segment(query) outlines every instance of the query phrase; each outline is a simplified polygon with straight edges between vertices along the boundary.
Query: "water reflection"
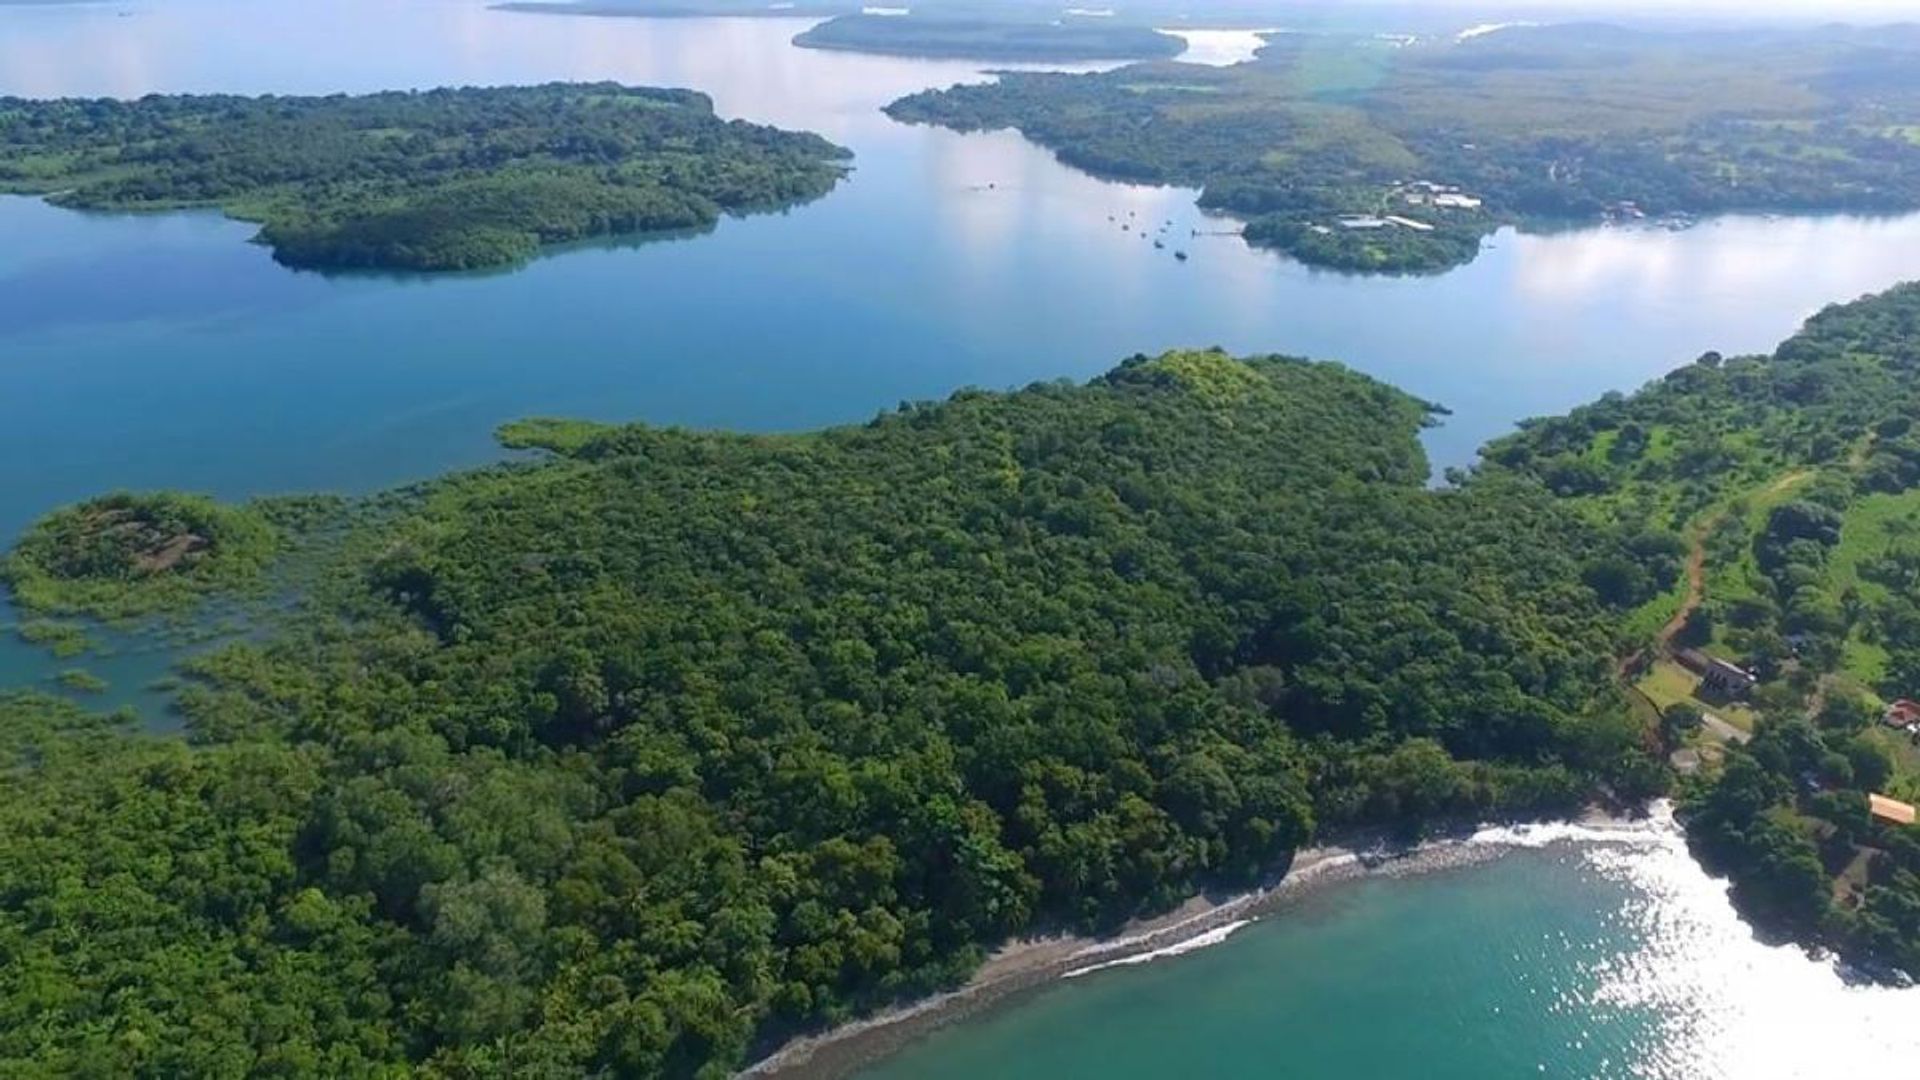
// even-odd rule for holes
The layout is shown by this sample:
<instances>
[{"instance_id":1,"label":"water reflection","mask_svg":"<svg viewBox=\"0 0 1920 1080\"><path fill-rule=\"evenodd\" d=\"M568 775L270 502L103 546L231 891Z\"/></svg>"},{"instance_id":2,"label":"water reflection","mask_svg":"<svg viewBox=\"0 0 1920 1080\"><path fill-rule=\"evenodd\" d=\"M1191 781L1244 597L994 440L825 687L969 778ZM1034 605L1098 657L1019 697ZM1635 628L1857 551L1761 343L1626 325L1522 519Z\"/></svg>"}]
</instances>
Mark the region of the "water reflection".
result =
<instances>
[{"instance_id":1,"label":"water reflection","mask_svg":"<svg viewBox=\"0 0 1920 1080\"><path fill-rule=\"evenodd\" d=\"M1188 47L1177 59L1182 62L1214 66L1228 66L1253 59L1258 50L1265 44L1264 35L1283 32L1277 28L1257 29L1178 29L1166 28L1161 32L1175 35L1186 41Z\"/></svg>"},{"instance_id":2,"label":"water reflection","mask_svg":"<svg viewBox=\"0 0 1920 1080\"><path fill-rule=\"evenodd\" d=\"M1817 1078L1873 1074L1920 1053L1920 991L1848 982L1831 963L1811 961L1799 947L1761 942L1727 902L1727 882L1709 877L1689 855L1680 836L1668 829L1651 844L1629 847L1594 846L1581 851L1589 867L1631 890L1632 900L1611 913L1635 946L1605 956L1594 969L1593 1001L1604 1006L1642 1009L1659 1018L1659 1036L1638 1047L1632 1075L1668 1080L1743 1080L1754 1077Z\"/></svg>"},{"instance_id":3,"label":"water reflection","mask_svg":"<svg viewBox=\"0 0 1920 1080\"><path fill-rule=\"evenodd\" d=\"M571 17L491 10L486 0L317 0L294 7L246 0L135 0L130 5L0 6L0 92L36 97L79 96L132 97L151 92L314 93L533 82L556 79L611 79L700 89L712 95L723 114L812 129L839 140L891 126L877 106L919 88L983 79L982 64L965 61L925 61L789 48L790 38L819 20L803 18L651 19ZM1045 65L1059 70L1091 70L1084 65ZM1036 65L995 63L994 68L1024 68Z\"/></svg>"}]
</instances>

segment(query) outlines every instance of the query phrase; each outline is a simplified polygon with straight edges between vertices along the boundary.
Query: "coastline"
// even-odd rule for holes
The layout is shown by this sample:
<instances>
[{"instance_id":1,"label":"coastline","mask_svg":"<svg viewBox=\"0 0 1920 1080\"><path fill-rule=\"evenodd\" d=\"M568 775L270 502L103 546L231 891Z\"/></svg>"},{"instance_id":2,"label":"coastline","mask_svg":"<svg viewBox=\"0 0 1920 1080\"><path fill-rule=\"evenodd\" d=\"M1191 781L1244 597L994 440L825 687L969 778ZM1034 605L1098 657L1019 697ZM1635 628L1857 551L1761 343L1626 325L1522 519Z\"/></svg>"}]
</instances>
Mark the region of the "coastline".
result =
<instances>
[{"instance_id":1,"label":"coastline","mask_svg":"<svg viewBox=\"0 0 1920 1080\"><path fill-rule=\"evenodd\" d=\"M1061 933L1014 940L994 951L962 986L812 1035L795 1038L735 1074L752 1080L839 1080L900 1051L937 1030L999 1008L1062 980L1173 956L1218 944L1235 932L1325 888L1367 879L1416 875L1485 862L1513 850L1564 840L1658 840L1678 833L1667 804L1661 799L1633 817L1594 807L1568 819L1460 825L1418 842L1393 841L1374 829L1344 834L1335 842L1299 849L1274 879L1254 889L1230 894L1198 894L1167 913L1130 922L1108 938Z\"/></svg>"}]
</instances>

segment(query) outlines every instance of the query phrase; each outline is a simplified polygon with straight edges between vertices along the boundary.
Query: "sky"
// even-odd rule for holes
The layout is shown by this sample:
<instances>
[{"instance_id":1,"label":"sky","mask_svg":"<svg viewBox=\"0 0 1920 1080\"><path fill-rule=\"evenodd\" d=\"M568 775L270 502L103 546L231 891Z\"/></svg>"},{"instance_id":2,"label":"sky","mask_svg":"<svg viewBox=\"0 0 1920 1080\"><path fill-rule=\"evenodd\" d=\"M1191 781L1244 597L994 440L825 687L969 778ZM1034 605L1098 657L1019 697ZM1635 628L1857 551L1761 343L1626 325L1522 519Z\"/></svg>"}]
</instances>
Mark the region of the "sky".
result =
<instances>
[{"instance_id":1,"label":"sky","mask_svg":"<svg viewBox=\"0 0 1920 1080\"><path fill-rule=\"evenodd\" d=\"M1110 0L1093 6L1175 11L1198 18L1228 19L1240 12L1264 12L1291 25L1336 23L1363 26L1390 23L1402 29L1422 30L1441 25L1471 25L1528 21L1616 21L1640 24L1747 25L1762 23L1847 23L1867 25L1920 21L1920 0Z\"/></svg>"},{"instance_id":2,"label":"sky","mask_svg":"<svg viewBox=\"0 0 1920 1080\"><path fill-rule=\"evenodd\" d=\"M1905 20L1920 21L1920 0L1363 0L1381 6L1434 11L1438 13L1457 11L1465 13L1525 10L1567 16L1604 16L1610 13L1619 14L1727 18L1811 18L1832 22L1879 22Z\"/></svg>"},{"instance_id":3,"label":"sky","mask_svg":"<svg viewBox=\"0 0 1920 1080\"><path fill-rule=\"evenodd\" d=\"M1682 16L1712 14L1716 15L1817 17L1825 21L1858 21L1908 18L1920 20L1920 0L1684 0L1609 0L1600 4L1590 0L1532 0L1526 5L1549 10L1560 9L1583 12L1621 11L1652 12ZM1439 5L1452 4L1458 0L1429 0Z\"/></svg>"}]
</instances>

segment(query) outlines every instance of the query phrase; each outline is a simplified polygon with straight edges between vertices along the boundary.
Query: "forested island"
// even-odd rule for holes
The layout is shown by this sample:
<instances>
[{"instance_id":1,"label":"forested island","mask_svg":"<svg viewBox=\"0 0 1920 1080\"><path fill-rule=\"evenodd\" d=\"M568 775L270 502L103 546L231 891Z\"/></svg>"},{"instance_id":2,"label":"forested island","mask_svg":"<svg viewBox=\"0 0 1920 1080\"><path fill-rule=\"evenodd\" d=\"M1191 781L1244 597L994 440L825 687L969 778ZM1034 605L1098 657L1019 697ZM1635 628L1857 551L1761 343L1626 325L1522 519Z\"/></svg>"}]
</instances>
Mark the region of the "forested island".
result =
<instances>
[{"instance_id":1,"label":"forested island","mask_svg":"<svg viewBox=\"0 0 1920 1080\"><path fill-rule=\"evenodd\" d=\"M1422 273L1442 271L1475 258L1485 237L1504 224L1622 222L1682 225L1698 215L1728 212L1905 211L1920 207L1920 28L1667 32L1570 25L1514 28L1459 39L1292 33L1273 35L1255 61L1227 68L1152 62L1095 74L1007 73L992 83L916 93L888 106L894 118L962 129L1016 128L1072 165L1112 179L1202 187L1201 205L1247 220L1247 242L1279 249L1308 264L1358 272Z\"/></svg>"},{"instance_id":2,"label":"forested island","mask_svg":"<svg viewBox=\"0 0 1920 1080\"><path fill-rule=\"evenodd\" d=\"M794 37L794 44L804 47L910 56L1015 61L1059 61L1170 58L1186 50L1183 38L1147 27L1091 18L1018 19L957 16L945 13L925 15L916 12L902 15L852 14L837 16Z\"/></svg>"},{"instance_id":3,"label":"forested island","mask_svg":"<svg viewBox=\"0 0 1920 1080\"><path fill-rule=\"evenodd\" d=\"M1920 480L1910 421L1920 405L1920 286L1824 312L1771 357L1706 358L1641 391L1528 426L1434 489L1418 437L1438 408L1336 365L1190 350L1130 359L1092 382L960 393L812 435L749 436L538 419L505 427L502 442L544 454L366 499L226 508L274 528L280 560L305 559L301 607L190 663L178 700L191 741L155 738L43 696L0 697L0 1069L61 1074L343 1074L408 1067L430 1074L719 1076L789 1036L954 985L1000 940L1046 930L1105 931L1204 889L1248 886L1310 840L1362 825L1416 836L1436 821L1565 815L1595 801L1627 806L1675 788L1670 752L1701 760L1678 784L1693 839L1754 917L1862 959L1912 967L1920 937L1920 849L1913 830L1866 817L1866 789L1900 795L1920 784L1915 750L1864 718L1917 674L1911 521ZM214 529L202 502L115 496L50 515L15 554L54 598L151 589L150 552ZM1685 645L1757 668L1744 746L1661 692L1667 649Z\"/></svg>"},{"instance_id":4,"label":"forested island","mask_svg":"<svg viewBox=\"0 0 1920 1080\"><path fill-rule=\"evenodd\" d=\"M597 237L711 227L722 215L783 206L827 194L845 173L847 152L814 135L718 118L702 93L603 84L553 84L518 88L472 88L317 97L150 96L133 101L0 99L0 192L44 194L60 205L82 209L143 210L212 207L261 225L259 237L285 265L317 269L463 270L516 265L550 244Z\"/></svg>"}]
</instances>

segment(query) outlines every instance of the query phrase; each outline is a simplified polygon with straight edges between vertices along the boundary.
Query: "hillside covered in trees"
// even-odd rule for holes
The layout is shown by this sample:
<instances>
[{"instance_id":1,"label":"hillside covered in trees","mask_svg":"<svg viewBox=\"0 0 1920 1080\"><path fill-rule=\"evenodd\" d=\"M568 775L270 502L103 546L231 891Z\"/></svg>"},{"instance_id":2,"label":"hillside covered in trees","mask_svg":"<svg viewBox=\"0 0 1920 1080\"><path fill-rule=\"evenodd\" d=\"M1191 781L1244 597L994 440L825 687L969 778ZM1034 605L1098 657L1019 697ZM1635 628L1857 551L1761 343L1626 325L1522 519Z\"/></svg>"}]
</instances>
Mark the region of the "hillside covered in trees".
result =
<instances>
[{"instance_id":1,"label":"hillside covered in trees","mask_svg":"<svg viewBox=\"0 0 1920 1080\"><path fill-rule=\"evenodd\" d=\"M0 701L0 1071L155 1075L342 1074L407 1064L433 1075L718 1075L782 1036L954 983L1006 936L1053 928L1106 929L1210 886L1251 883L1321 831L1365 822L1414 831L1439 818L1563 813L1604 792L1637 799L1665 786L1652 735L1613 683L1614 620L1629 597L1603 597L1589 579L1622 560L1657 591L1678 571L1672 543L1567 514L1537 483L1501 477L1433 491L1417 438L1431 407L1338 366L1188 351L1128 361L1100 379L904 406L867 424L799 436L743 436L542 421L510 426L504 440L550 453L313 515L305 610L197 661L180 699L195 745L137 736L43 698ZM112 582L119 563L63 567L69 588Z\"/></svg>"},{"instance_id":2,"label":"hillside covered in trees","mask_svg":"<svg viewBox=\"0 0 1920 1080\"><path fill-rule=\"evenodd\" d=\"M1372 35L1287 33L1272 36L1256 61L1225 68L1169 62L1138 64L1098 74L1008 73L991 83L913 94L888 107L894 118L966 129L1014 128L1090 172L1126 180L1202 187L1201 205L1245 218L1249 243L1278 248L1309 264L1361 271L1430 273L1472 260L1485 236L1504 223L1656 219L1733 211L1904 211L1920 207L1920 30L1912 26L1764 31L1662 32L1570 25L1511 28L1464 38L1385 39Z\"/></svg>"},{"instance_id":3,"label":"hillside covered in trees","mask_svg":"<svg viewBox=\"0 0 1920 1080\"><path fill-rule=\"evenodd\" d=\"M0 99L0 191L45 194L61 205L90 209L149 210L210 206L261 225L260 238L284 264L305 268L455 270L514 265L532 257L545 245L586 238L712 226L722 214L777 207L825 195L842 178L847 153L817 136L717 118L707 97L690 91L629 88L611 84L551 84L516 88L474 88L319 97L150 96L134 101Z\"/></svg>"}]
</instances>

